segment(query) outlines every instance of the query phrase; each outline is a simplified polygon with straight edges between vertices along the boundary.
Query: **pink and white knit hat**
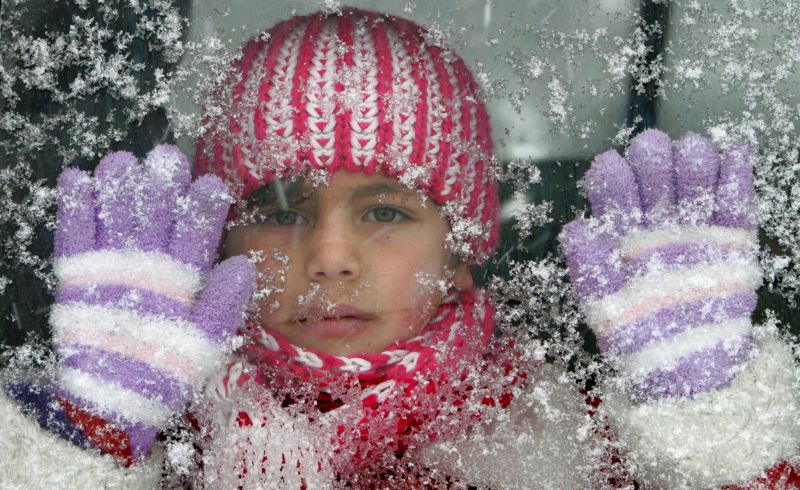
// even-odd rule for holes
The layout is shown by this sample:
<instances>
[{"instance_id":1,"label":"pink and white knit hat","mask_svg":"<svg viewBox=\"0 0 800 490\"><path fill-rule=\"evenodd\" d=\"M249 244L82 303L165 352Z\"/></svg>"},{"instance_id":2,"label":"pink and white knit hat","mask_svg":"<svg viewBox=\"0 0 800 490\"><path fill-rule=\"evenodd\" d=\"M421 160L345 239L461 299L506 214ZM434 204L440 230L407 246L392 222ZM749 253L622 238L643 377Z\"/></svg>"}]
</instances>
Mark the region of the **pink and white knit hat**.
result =
<instances>
[{"instance_id":1,"label":"pink and white knit hat","mask_svg":"<svg viewBox=\"0 0 800 490\"><path fill-rule=\"evenodd\" d=\"M214 173L239 185L244 195L274 179L322 171L331 173L341 169L390 176L427 193L450 217L454 238L471 262L484 263L497 246L499 223L499 202L493 166L491 132L488 114L477 93L478 86L463 60L451 51L437 46L420 26L408 20L379 13L347 8L338 15L314 14L285 20L247 42L228 79L213 96L215 111L207 111L210 130L198 143L196 173Z\"/></svg>"}]
</instances>

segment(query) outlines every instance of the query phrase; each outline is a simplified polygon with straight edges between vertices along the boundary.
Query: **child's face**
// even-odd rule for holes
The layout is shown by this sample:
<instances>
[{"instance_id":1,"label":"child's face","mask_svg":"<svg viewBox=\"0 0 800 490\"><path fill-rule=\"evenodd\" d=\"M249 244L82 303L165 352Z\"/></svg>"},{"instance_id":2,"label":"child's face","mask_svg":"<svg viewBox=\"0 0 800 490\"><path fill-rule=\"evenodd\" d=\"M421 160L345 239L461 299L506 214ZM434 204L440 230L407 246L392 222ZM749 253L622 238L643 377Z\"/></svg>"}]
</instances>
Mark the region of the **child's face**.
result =
<instances>
[{"instance_id":1,"label":"child's face","mask_svg":"<svg viewBox=\"0 0 800 490\"><path fill-rule=\"evenodd\" d=\"M331 176L329 185L306 189L297 196L290 196L288 205L268 204L255 209L263 218L251 224L234 227L227 236L226 253L230 255L262 251L264 259L259 264L259 270L269 275L276 273L279 291L260 301L258 315L261 325L278 332L296 345L341 356L382 351L394 343L416 336L437 310L448 284L462 290L473 286L468 266L454 259L443 244L450 227L433 201L422 202L419 195L387 177L340 171Z\"/></svg>"}]
</instances>

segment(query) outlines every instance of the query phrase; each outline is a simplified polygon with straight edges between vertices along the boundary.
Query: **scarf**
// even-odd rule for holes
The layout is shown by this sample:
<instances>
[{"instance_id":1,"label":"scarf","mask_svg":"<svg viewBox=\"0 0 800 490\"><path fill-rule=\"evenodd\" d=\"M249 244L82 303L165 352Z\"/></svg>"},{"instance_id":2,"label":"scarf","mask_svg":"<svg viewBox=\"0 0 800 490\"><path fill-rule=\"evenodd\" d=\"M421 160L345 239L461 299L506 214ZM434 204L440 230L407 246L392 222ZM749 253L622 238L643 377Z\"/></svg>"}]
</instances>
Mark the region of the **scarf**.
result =
<instances>
[{"instance_id":1,"label":"scarf","mask_svg":"<svg viewBox=\"0 0 800 490\"><path fill-rule=\"evenodd\" d=\"M486 416L488 411L502 409L511 401L513 388L526 377L515 368L514 342L508 338L495 336L494 308L482 290L471 289L446 296L433 318L415 338L393 344L381 353L341 357L293 345L280 335L252 323L248 324L245 334L246 342L239 350L242 361L232 363L222 384L241 388L256 385L290 412L304 414L313 420L333 414L336 422L330 428L333 451L331 463L339 480L358 485L360 476L396 473L397 464L409 451L461 431ZM258 424L252 415L243 409L236 414L239 426Z\"/></svg>"}]
</instances>

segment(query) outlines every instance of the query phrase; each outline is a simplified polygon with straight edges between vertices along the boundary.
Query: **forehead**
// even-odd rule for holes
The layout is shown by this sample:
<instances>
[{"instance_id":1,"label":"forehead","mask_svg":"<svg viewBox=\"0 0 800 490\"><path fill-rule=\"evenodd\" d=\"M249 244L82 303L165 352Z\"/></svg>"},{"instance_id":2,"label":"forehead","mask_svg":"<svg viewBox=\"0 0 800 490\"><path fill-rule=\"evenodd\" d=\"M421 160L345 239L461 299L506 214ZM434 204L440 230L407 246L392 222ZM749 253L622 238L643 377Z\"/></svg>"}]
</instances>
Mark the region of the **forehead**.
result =
<instances>
[{"instance_id":1,"label":"forehead","mask_svg":"<svg viewBox=\"0 0 800 490\"><path fill-rule=\"evenodd\" d=\"M404 186L397 179L376 174L370 175L360 172L350 172L341 169L331 175L326 184L316 186L307 181L303 183L304 192L310 197L319 199L354 200L364 198L379 197L420 198L421 192Z\"/></svg>"},{"instance_id":2,"label":"forehead","mask_svg":"<svg viewBox=\"0 0 800 490\"><path fill-rule=\"evenodd\" d=\"M356 197L382 194L415 194L415 191L404 186L395 179L377 174L369 175L359 172L338 171L333 174L329 180L328 186L321 186L318 190L321 192L343 193L356 195Z\"/></svg>"}]
</instances>

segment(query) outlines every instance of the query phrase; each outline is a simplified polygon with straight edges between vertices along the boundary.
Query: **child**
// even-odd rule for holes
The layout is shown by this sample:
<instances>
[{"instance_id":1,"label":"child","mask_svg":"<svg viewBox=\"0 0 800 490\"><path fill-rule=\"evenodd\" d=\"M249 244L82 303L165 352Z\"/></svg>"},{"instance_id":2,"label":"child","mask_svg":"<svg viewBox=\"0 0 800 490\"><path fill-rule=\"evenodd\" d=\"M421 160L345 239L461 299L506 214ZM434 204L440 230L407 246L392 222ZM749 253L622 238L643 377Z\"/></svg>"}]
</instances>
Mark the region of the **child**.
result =
<instances>
[{"instance_id":1,"label":"child","mask_svg":"<svg viewBox=\"0 0 800 490\"><path fill-rule=\"evenodd\" d=\"M51 320L61 361L53 390L12 383L6 390L45 428L74 443L70 445L39 429L4 398L0 407L3 482L84 487L173 486L177 481L214 488L422 487L577 488L625 484L607 477L612 462L577 390L513 340L496 334L491 302L473 284L469 267L486 262L496 247L499 222L488 117L471 74L460 58L428 41L422 29L408 20L347 8L338 16L293 17L247 43L229 81L216 92L207 123L213 130L199 141L196 172L221 176L243 201L231 211L224 249L229 258L211 269L227 208L223 183L207 174L190 184L187 160L172 147L157 147L141 168L130 154L112 154L100 163L93 178L71 169L62 174L55 255L60 285ZM613 438L631 475L647 485L669 488L772 484L776 488L798 484L788 464L797 454L799 405L792 356L781 342L748 326L759 276L753 260L752 181L746 149L734 147L721 154L705 139L689 134L674 145L664 134L650 130L632 141L627 162L612 151L597 158L585 181L596 218L570 223L562 239L575 286L599 343L621 374L602 391ZM196 434L159 444L155 435L195 396L187 418ZM238 336L230 336L238 327L257 275L253 308ZM234 347L226 369L197 389Z\"/></svg>"}]
</instances>

